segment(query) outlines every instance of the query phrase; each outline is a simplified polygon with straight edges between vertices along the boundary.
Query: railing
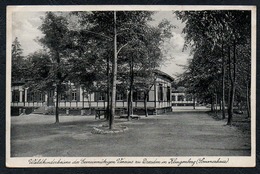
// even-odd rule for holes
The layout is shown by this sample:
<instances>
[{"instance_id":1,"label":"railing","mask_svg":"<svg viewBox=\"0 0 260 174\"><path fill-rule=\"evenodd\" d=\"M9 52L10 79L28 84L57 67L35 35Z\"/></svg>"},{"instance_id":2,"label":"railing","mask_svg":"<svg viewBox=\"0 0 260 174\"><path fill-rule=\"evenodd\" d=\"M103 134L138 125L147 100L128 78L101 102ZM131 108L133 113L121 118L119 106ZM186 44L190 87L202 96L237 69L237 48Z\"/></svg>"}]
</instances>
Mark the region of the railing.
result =
<instances>
[{"instance_id":1,"label":"railing","mask_svg":"<svg viewBox=\"0 0 260 174\"><path fill-rule=\"evenodd\" d=\"M194 101L172 101L173 104L181 104L190 103L194 103ZM196 103L196 102L195 101L195 103Z\"/></svg>"},{"instance_id":2,"label":"railing","mask_svg":"<svg viewBox=\"0 0 260 174\"><path fill-rule=\"evenodd\" d=\"M64 108L82 108L84 105L84 108L106 108L107 106L107 102L102 101L102 102L91 101L90 103L85 101L83 106L83 102L82 101L78 101L66 102L61 101L60 103L59 101L59 107ZM14 107L38 107L45 106L46 104L46 102L11 102L11 106ZM172 102L170 101L155 101L157 102L151 101L147 101L147 108L154 108L156 105L156 109L157 108L171 107ZM144 106L144 102L142 101L134 101L133 103L133 107L136 108L143 108ZM127 106L127 101L119 101L117 102L116 103L116 107L119 108L126 108ZM56 104L54 103L53 103L54 105Z\"/></svg>"}]
</instances>

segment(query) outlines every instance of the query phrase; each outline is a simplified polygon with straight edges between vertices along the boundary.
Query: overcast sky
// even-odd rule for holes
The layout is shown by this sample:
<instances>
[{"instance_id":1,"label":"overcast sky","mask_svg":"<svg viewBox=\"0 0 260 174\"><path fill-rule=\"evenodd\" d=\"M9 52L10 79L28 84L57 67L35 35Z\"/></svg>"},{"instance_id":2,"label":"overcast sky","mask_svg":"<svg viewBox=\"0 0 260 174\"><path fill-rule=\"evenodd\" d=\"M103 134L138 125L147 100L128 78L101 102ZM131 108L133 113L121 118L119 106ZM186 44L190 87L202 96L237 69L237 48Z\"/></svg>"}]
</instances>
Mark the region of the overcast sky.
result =
<instances>
[{"instance_id":1,"label":"overcast sky","mask_svg":"<svg viewBox=\"0 0 260 174\"><path fill-rule=\"evenodd\" d=\"M164 49L168 51L166 55L168 59L160 69L165 72L174 77L177 74L183 72L183 68L178 65L185 65L187 62L187 60L190 56L188 51L182 51L183 46L184 42L184 35L181 33L183 28L185 25L178 20L177 19L172 12L168 11L158 12L153 15L154 21L150 24L156 25L165 18L170 21L172 25L177 26L172 31L173 37L168 40L164 45ZM44 16L44 12L14 12L12 22L12 37L13 35L12 41L17 36L21 44L23 50L24 56L34 52L42 48L35 40L37 37L41 37L43 36L41 32L38 28L41 24L41 19L39 18Z\"/></svg>"}]
</instances>

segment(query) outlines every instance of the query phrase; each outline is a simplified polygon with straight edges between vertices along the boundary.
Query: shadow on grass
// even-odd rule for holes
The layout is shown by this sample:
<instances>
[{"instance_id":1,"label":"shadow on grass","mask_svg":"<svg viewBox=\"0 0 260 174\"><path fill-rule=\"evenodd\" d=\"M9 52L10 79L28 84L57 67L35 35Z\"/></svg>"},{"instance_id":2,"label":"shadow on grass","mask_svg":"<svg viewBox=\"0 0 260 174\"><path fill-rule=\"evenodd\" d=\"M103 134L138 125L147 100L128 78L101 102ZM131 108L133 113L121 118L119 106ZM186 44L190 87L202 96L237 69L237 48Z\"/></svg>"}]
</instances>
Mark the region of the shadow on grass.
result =
<instances>
[{"instance_id":1,"label":"shadow on grass","mask_svg":"<svg viewBox=\"0 0 260 174\"><path fill-rule=\"evenodd\" d=\"M240 130L246 134L250 134L251 130L251 119L247 117L246 113L244 112L243 114L239 114L233 113L232 122L230 126L234 126L238 128ZM218 121L225 121L223 122L227 123L228 114L226 112L226 117L224 120L222 117L222 111L212 112L213 111L208 111L207 114L211 116L214 119Z\"/></svg>"}]
</instances>

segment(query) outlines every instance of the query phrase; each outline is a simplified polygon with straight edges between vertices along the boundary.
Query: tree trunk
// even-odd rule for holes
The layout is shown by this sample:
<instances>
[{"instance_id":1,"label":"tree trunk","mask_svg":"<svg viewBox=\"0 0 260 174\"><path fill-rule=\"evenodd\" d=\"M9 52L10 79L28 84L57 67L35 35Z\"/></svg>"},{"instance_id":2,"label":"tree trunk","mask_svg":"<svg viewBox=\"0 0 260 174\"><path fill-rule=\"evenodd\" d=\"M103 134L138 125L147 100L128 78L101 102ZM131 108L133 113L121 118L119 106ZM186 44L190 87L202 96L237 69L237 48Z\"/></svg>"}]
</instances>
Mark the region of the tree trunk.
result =
<instances>
[{"instance_id":1,"label":"tree trunk","mask_svg":"<svg viewBox=\"0 0 260 174\"><path fill-rule=\"evenodd\" d=\"M232 124L233 110L234 101L236 80L236 45L234 40L233 47L233 77L232 74L231 61L231 57L229 53L229 57L230 71L229 69L230 75L230 79L231 83L230 90L231 88L230 93L230 98L228 112L228 120L227 124L230 125Z\"/></svg>"},{"instance_id":2,"label":"tree trunk","mask_svg":"<svg viewBox=\"0 0 260 174\"><path fill-rule=\"evenodd\" d=\"M233 85L231 85L230 94L231 95L230 98L228 112L228 120L227 124L230 125L231 125L232 121L233 113L233 107L234 97L233 93L234 95L234 90Z\"/></svg>"},{"instance_id":3,"label":"tree trunk","mask_svg":"<svg viewBox=\"0 0 260 174\"><path fill-rule=\"evenodd\" d=\"M110 85L109 70L109 56L107 56L107 107L106 116L106 120L110 120L109 119L111 115L110 108Z\"/></svg>"},{"instance_id":4,"label":"tree trunk","mask_svg":"<svg viewBox=\"0 0 260 174\"><path fill-rule=\"evenodd\" d=\"M110 91L108 91L107 98L107 102L106 115L106 120L110 120L109 119L111 116L111 112L110 107L111 109L110 95Z\"/></svg>"},{"instance_id":5,"label":"tree trunk","mask_svg":"<svg viewBox=\"0 0 260 174\"><path fill-rule=\"evenodd\" d=\"M196 109L196 105L195 107L196 103L195 100L195 98L196 100L195 95L193 95L193 109Z\"/></svg>"},{"instance_id":6,"label":"tree trunk","mask_svg":"<svg viewBox=\"0 0 260 174\"><path fill-rule=\"evenodd\" d=\"M128 111L127 115L128 113L127 118L129 120L130 120L130 116L133 114L132 111L133 106L132 105L132 95L133 97L131 86L128 94L128 110L126 111Z\"/></svg>"},{"instance_id":7,"label":"tree trunk","mask_svg":"<svg viewBox=\"0 0 260 174\"><path fill-rule=\"evenodd\" d=\"M220 111L222 111L222 100L220 99L219 101Z\"/></svg>"},{"instance_id":8,"label":"tree trunk","mask_svg":"<svg viewBox=\"0 0 260 174\"><path fill-rule=\"evenodd\" d=\"M58 124L59 122L59 108L58 104L59 106L59 101L60 87L60 83L58 83L56 87L56 99L55 114L55 124Z\"/></svg>"},{"instance_id":9,"label":"tree trunk","mask_svg":"<svg viewBox=\"0 0 260 174\"><path fill-rule=\"evenodd\" d=\"M211 112L215 111L214 110L214 103L213 96L211 96Z\"/></svg>"},{"instance_id":10,"label":"tree trunk","mask_svg":"<svg viewBox=\"0 0 260 174\"><path fill-rule=\"evenodd\" d=\"M82 109L84 109L84 103L85 105L84 97L85 99L84 94L84 90L82 93L82 99L83 97L82 104Z\"/></svg>"},{"instance_id":11,"label":"tree trunk","mask_svg":"<svg viewBox=\"0 0 260 174\"><path fill-rule=\"evenodd\" d=\"M116 98L116 87L117 71L117 36L116 19L116 11L114 11L114 57L112 67L112 88L111 109L111 113L109 121L109 129L113 129L114 125L115 106Z\"/></svg>"},{"instance_id":12,"label":"tree trunk","mask_svg":"<svg viewBox=\"0 0 260 174\"><path fill-rule=\"evenodd\" d=\"M216 92L215 97L215 110L216 114L218 110L217 106L218 108L218 96Z\"/></svg>"},{"instance_id":13,"label":"tree trunk","mask_svg":"<svg viewBox=\"0 0 260 174\"><path fill-rule=\"evenodd\" d=\"M129 95L128 100L129 98L128 103L128 120L130 120L130 115L133 115L133 85L134 79L133 64L133 56L131 57L130 68L130 88Z\"/></svg>"},{"instance_id":14,"label":"tree trunk","mask_svg":"<svg viewBox=\"0 0 260 174\"><path fill-rule=\"evenodd\" d=\"M232 117L233 113L232 112L233 108L232 103L233 85L232 71L231 62L231 55L230 46L228 46L228 56L229 72L229 79L230 83L229 90L228 105L228 120L227 124L231 124Z\"/></svg>"},{"instance_id":15,"label":"tree trunk","mask_svg":"<svg viewBox=\"0 0 260 174\"><path fill-rule=\"evenodd\" d=\"M55 56L57 63L57 68L58 70L56 76L56 80L58 81L56 85L56 100L55 115L55 123L59 123L59 98L60 92L61 80L60 82L61 77L61 73L59 69L60 67L59 68L60 64L60 56L58 52L55 52L56 56Z\"/></svg>"},{"instance_id":16,"label":"tree trunk","mask_svg":"<svg viewBox=\"0 0 260 174\"><path fill-rule=\"evenodd\" d=\"M84 93L85 95L84 90L82 87L83 92L82 93L82 111L80 112L83 112L82 115L85 115L85 111L84 106L85 108L84 104L85 106L85 102L84 97L85 99L84 95L85 97Z\"/></svg>"},{"instance_id":17,"label":"tree trunk","mask_svg":"<svg viewBox=\"0 0 260 174\"><path fill-rule=\"evenodd\" d=\"M231 83L229 82L228 95L228 104L227 102L228 107L227 110L229 107L230 101L229 103L230 99L231 89Z\"/></svg>"},{"instance_id":18,"label":"tree trunk","mask_svg":"<svg viewBox=\"0 0 260 174\"><path fill-rule=\"evenodd\" d=\"M222 53L221 51L222 57L222 119L225 119L226 115L225 117L225 66L226 68L225 64L224 51L223 46L223 42L222 44Z\"/></svg>"},{"instance_id":19,"label":"tree trunk","mask_svg":"<svg viewBox=\"0 0 260 174\"><path fill-rule=\"evenodd\" d=\"M145 116L148 117L147 104L147 94L148 93L144 92L144 106Z\"/></svg>"}]
</instances>

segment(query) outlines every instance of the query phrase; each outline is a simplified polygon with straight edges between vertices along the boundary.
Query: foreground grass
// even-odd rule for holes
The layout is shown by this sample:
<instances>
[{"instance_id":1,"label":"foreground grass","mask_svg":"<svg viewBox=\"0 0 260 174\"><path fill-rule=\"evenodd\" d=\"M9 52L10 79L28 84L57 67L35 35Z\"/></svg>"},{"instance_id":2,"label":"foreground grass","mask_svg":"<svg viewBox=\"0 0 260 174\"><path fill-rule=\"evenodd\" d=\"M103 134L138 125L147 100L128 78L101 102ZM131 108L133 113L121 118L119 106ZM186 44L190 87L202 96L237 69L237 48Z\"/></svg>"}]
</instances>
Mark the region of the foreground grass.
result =
<instances>
[{"instance_id":1,"label":"foreground grass","mask_svg":"<svg viewBox=\"0 0 260 174\"><path fill-rule=\"evenodd\" d=\"M247 114L245 110L242 114L238 114L234 113L233 115L232 122L232 126L238 127L236 128L241 131L245 134L250 134L251 132L251 118L247 116ZM207 113L215 119L218 120L222 120L222 121L227 123L227 119L228 115L226 112L226 118L224 119L222 119L222 111L219 111L215 112L209 112Z\"/></svg>"},{"instance_id":2,"label":"foreground grass","mask_svg":"<svg viewBox=\"0 0 260 174\"><path fill-rule=\"evenodd\" d=\"M36 115L28 115L17 117L12 117L11 132L11 156L17 157L46 156L65 156L76 157L83 156L87 157L94 156L219 156L250 155L250 135L246 134L234 127L227 126L223 120L218 121L209 116L205 113L189 113L182 112L178 113L169 113L165 115L143 117L139 120L134 120L128 121L125 119L116 119L114 124L127 126L128 130L124 133L112 134L92 134L93 127L101 124L105 124L106 120L95 120L93 116L64 116L60 117L60 124L54 124L54 116Z\"/></svg>"}]
</instances>

